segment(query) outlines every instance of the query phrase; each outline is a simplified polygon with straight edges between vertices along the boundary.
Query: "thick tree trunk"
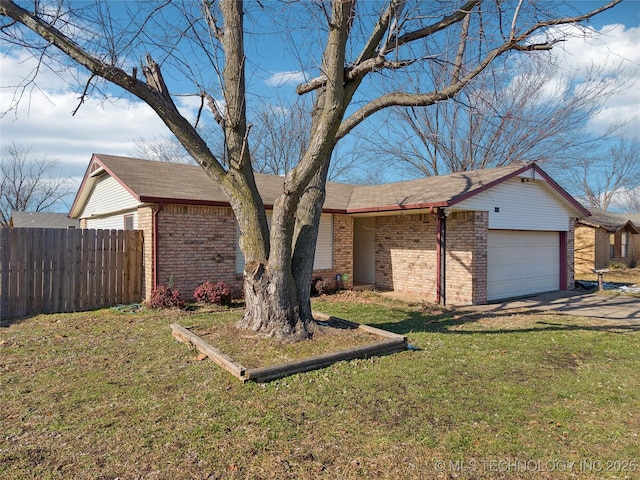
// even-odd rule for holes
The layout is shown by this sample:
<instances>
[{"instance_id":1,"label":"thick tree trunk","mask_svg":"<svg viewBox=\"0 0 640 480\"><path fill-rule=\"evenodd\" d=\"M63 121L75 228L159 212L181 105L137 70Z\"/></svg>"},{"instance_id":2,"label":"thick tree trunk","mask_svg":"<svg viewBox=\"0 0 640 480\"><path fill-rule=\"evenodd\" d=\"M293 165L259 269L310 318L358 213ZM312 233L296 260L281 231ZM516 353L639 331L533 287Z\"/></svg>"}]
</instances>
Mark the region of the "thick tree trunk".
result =
<instances>
[{"instance_id":1,"label":"thick tree trunk","mask_svg":"<svg viewBox=\"0 0 640 480\"><path fill-rule=\"evenodd\" d=\"M238 323L239 327L293 341L309 338L312 333L311 316L301 316L301 312L298 291L292 270L292 241L295 223L295 212L300 199L298 195L283 195L274 202L270 239L270 246L268 260L249 260L244 267L245 314Z\"/></svg>"},{"instance_id":2,"label":"thick tree trunk","mask_svg":"<svg viewBox=\"0 0 640 480\"><path fill-rule=\"evenodd\" d=\"M243 317L238 323L239 327L290 341L303 340L309 338L311 332L307 321L301 318L295 284L285 272L274 271L270 270L268 265L258 262L253 262L246 265L244 275L245 297L245 313Z\"/></svg>"},{"instance_id":3,"label":"thick tree trunk","mask_svg":"<svg viewBox=\"0 0 640 480\"><path fill-rule=\"evenodd\" d=\"M238 325L251 330L294 340L308 338L312 333L312 319L310 303L310 289L319 220L324 199L329 160L334 147L336 134L345 111L344 72L344 47L346 43L352 6L351 2L335 2L333 6L333 25L323 60L331 82L331 88L321 88L316 99L310 143L299 164L284 178L283 193L274 203L268 255L268 259L247 262L244 273L246 310L243 318ZM294 252L293 238L297 239Z\"/></svg>"},{"instance_id":4,"label":"thick tree trunk","mask_svg":"<svg viewBox=\"0 0 640 480\"><path fill-rule=\"evenodd\" d=\"M295 341L308 338L313 332L313 320L310 299L310 291L317 240L319 222L325 197L325 186L329 164L328 159L314 177L297 205L295 224L293 255L286 242L291 240L291 222L280 226L280 230L275 230L279 224L274 220L271 234L272 256L268 262L250 262L245 266L244 279L246 311L238 325L242 328ZM285 256L285 260L275 261L278 250ZM290 215L282 214L277 218L290 218ZM282 268L274 268L275 264Z\"/></svg>"},{"instance_id":5,"label":"thick tree trunk","mask_svg":"<svg viewBox=\"0 0 640 480\"><path fill-rule=\"evenodd\" d=\"M307 321L313 320L310 301L311 285L320 218L325 198L325 187L329 165L329 158L316 174L305 191L298 207L294 239L294 249L292 261L292 272L297 288L300 316Z\"/></svg>"}]
</instances>

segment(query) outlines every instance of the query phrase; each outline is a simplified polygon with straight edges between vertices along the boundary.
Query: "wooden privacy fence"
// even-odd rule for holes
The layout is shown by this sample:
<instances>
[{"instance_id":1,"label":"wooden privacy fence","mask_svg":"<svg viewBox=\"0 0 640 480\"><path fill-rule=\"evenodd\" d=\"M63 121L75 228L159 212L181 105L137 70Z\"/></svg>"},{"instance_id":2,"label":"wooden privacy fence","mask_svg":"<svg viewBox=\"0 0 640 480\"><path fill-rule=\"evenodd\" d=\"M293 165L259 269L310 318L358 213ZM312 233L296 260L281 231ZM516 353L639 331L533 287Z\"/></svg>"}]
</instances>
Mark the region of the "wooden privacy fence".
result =
<instances>
[{"instance_id":1,"label":"wooden privacy fence","mask_svg":"<svg viewBox=\"0 0 640 480\"><path fill-rule=\"evenodd\" d=\"M32 314L81 311L141 301L142 295L143 255L143 231L64 229L14 228L0 228L0 321L5 318Z\"/></svg>"}]
</instances>

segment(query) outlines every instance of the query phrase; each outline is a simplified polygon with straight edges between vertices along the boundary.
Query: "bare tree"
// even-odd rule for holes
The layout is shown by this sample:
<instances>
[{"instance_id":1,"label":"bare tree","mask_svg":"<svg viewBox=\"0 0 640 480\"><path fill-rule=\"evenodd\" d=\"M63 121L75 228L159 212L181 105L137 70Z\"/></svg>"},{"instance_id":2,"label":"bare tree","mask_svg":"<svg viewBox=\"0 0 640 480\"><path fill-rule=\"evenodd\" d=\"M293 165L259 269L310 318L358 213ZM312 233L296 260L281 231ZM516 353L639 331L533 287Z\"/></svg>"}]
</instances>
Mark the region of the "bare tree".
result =
<instances>
[{"instance_id":1,"label":"bare tree","mask_svg":"<svg viewBox=\"0 0 640 480\"><path fill-rule=\"evenodd\" d=\"M254 169L262 173L268 173L276 175L285 175L296 166L309 141L310 114L311 106L304 104L304 97L298 102L287 104L283 101L272 102L263 100L252 117L252 156L254 163Z\"/></svg>"},{"instance_id":2,"label":"bare tree","mask_svg":"<svg viewBox=\"0 0 640 480\"><path fill-rule=\"evenodd\" d=\"M89 94L99 78L117 85L152 108L228 198L240 227L240 246L245 258L244 278L246 309L239 326L262 332L294 338L308 337L311 317L309 290L319 219L330 162L336 143L369 117L393 106L428 106L454 98L499 57L507 55L551 50L567 33L550 27L583 22L616 4L616 0L584 13L566 15L561 3L513 2L482 0L430 2L333 0L287 3L287 8L270 8L278 3L255 2L246 7L241 0L186 2L125 2L127 22L118 22L104 3L95 9L83 3L83 8L53 10L50 4L32 3L29 11L9 0L0 0L0 15L6 17L1 29L3 39L29 48L45 63L79 64L91 73L82 94ZM296 88L298 95L314 94L308 142L295 167L283 178L282 194L274 203L270 230L265 211L255 184L247 116L247 69L251 62L244 45L257 26L245 24L271 16L274 23L292 20L305 30L308 49L300 54L318 74ZM193 92L202 98L202 106L194 125L177 109L163 73L169 72L193 83ZM217 158L195 128L206 109L223 131L225 158ZM407 89L407 71L423 71L419 90ZM137 78L136 60L142 57L141 72L145 79ZM446 38L457 38L456 48L447 49ZM430 65L441 65L441 69L423 68Z\"/></svg>"},{"instance_id":3,"label":"bare tree","mask_svg":"<svg viewBox=\"0 0 640 480\"><path fill-rule=\"evenodd\" d=\"M633 193L640 184L640 142L636 140L626 140L622 139L608 150L604 158L594 157L583 158L577 161L577 168L571 171L574 188L580 196L584 198L590 207L606 210L613 206L616 200L626 196L632 209L634 197Z\"/></svg>"},{"instance_id":4,"label":"bare tree","mask_svg":"<svg viewBox=\"0 0 640 480\"><path fill-rule=\"evenodd\" d=\"M252 142L250 147L254 171L262 173L284 176L296 166L309 141L310 117L311 106L299 101L288 104L282 99L269 100L263 99L250 115L251 134ZM194 160L175 137L165 136L135 138L132 154L138 158L175 163L195 164ZM357 172L357 163L360 159L348 151L340 151L339 155L335 149L328 176L328 180L370 183L370 179ZM219 139L210 129L201 128L201 134L210 146L211 150L218 153L217 158L224 158L224 150L223 139Z\"/></svg>"},{"instance_id":5,"label":"bare tree","mask_svg":"<svg viewBox=\"0 0 640 480\"><path fill-rule=\"evenodd\" d=\"M175 137L165 136L156 136L152 137L140 137L134 140L134 148L131 154L139 158L174 163L180 163L191 164L195 163L193 159Z\"/></svg>"},{"instance_id":6,"label":"bare tree","mask_svg":"<svg viewBox=\"0 0 640 480\"><path fill-rule=\"evenodd\" d=\"M371 138L365 148L367 158L385 168L402 168L409 177L431 176L507 165L512 162L528 162L549 163L551 168L561 165L565 169L573 163L573 159L583 157L603 140L614 133L620 125L612 125L608 131L598 135L592 135L585 128L589 120L601 107L606 99L625 88L631 76L620 67L614 73L593 67L586 75L571 73L560 78L557 67L552 63L533 62L528 58L518 65L494 65L491 71L485 71L453 101L439 103L430 107L404 107L391 109L386 135ZM400 139L395 142L384 141L388 137Z\"/></svg>"},{"instance_id":7,"label":"bare tree","mask_svg":"<svg viewBox=\"0 0 640 480\"><path fill-rule=\"evenodd\" d=\"M611 203L612 207L622 212L633 214L640 214L640 183L636 187L619 190L614 197Z\"/></svg>"},{"instance_id":8,"label":"bare tree","mask_svg":"<svg viewBox=\"0 0 640 480\"><path fill-rule=\"evenodd\" d=\"M72 192L71 179L60 175L58 171L59 164L57 160L37 159L31 154L31 149L23 146L18 146L13 143L3 149L0 161L0 226L4 227L8 226L12 213L17 211L36 212L45 212L50 211L62 205L64 201Z\"/></svg>"}]
</instances>

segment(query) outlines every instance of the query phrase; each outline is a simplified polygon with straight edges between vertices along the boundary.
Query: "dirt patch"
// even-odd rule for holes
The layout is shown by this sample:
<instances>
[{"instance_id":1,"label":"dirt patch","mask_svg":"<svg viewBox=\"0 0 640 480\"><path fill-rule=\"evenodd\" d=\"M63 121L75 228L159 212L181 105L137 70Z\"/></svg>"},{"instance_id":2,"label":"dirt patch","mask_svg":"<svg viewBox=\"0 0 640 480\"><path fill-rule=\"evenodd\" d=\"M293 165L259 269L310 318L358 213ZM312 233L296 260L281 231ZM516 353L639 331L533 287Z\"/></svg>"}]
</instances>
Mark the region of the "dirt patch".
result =
<instances>
[{"instance_id":1,"label":"dirt patch","mask_svg":"<svg viewBox=\"0 0 640 480\"><path fill-rule=\"evenodd\" d=\"M266 339L263 335L253 334L237 327L234 322L220 323L213 325L199 325L190 329L193 333L234 359L247 368L257 368L289 362L314 356L343 350L375 343L382 339L378 336L333 319L315 322L313 329L313 334L310 339L294 343L286 342L275 337Z\"/></svg>"},{"instance_id":2,"label":"dirt patch","mask_svg":"<svg viewBox=\"0 0 640 480\"><path fill-rule=\"evenodd\" d=\"M547 363L552 367L562 370L569 370L574 371L581 367L588 359L591 355L580 354L572 352L563 352L549 351L544 358Z\"/></svg>"}]
</instances>

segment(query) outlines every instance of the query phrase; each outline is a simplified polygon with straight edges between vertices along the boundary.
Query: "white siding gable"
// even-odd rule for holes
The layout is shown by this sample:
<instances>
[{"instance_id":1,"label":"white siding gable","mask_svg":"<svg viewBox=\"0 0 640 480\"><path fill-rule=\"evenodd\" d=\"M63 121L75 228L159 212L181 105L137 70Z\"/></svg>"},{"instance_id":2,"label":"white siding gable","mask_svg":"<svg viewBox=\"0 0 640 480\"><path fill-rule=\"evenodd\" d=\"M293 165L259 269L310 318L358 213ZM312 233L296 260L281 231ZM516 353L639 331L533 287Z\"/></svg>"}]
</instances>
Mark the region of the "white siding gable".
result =
<instances>
[{"instance_id":1,"label":"white siding gable","mask_svg":"<svg viewBox=\"0 0 640 480\"><path fill-rule=\"evenodd\" d=\"M569 219L571 211L544 180L524 181L519 177L504 182L457 204L453 206L451 210L470 210L487 211L489 218L488 229L496 229L528 230L547 231L567 231L569 227Z\"/></svg>"},{"instance_id":2,"label":"white siding gable","mask_svg":"<svg viewBox=\"0 0 640 480\"><path fill-rule=\"evenodd\" d=\"M137 208L141 203L134 198L125 188L109 175L105 175L98 180L83 210L80 215L80 218L86 218L94 216L105 216L111 213L120 212Z\"/></svg>"},{"instance_id":3,"label":"white siding gable","mask_svg":"<svg viewBox=\"0 0 640 480\"><path fill-rule=\"evenodd\" d=\"M104 217L88 218L86 228L90 229L123 230L125 227L124 215L133 215L133 230L138 229L138 212L136 211L130 212L117 214Z\"/></svg>"},{"instance_id":4,"label":"white siding gable","mask_svg":"<svg viewBox=\"0 0 640 480\"><path fill-rule=\"evenodd\" d=\"M124 216L133 214L134 229L137 229L138 221L137 207L142 204L134 198L125 188L109 175L102 175L97 181L88 199L86 204L79 217L87 219L87 228L96 229L124 229Z\"/></svg>"}]
</instances>

